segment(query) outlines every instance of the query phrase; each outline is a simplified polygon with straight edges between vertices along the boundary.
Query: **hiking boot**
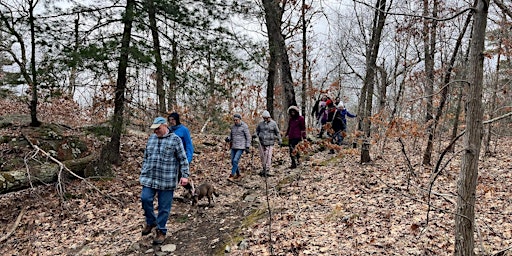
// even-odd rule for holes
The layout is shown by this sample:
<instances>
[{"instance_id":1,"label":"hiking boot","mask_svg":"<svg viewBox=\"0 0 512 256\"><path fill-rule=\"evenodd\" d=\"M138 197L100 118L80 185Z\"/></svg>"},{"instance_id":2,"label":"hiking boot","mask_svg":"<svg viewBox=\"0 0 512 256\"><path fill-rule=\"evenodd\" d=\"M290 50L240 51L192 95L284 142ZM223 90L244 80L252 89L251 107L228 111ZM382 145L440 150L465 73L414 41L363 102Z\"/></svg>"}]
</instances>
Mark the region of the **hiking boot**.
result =
<instances>
[{"instance_id":1,"label":"hiking boot","mask_svg":"<svg viewBox=\"0 0 512 256\"><path fill-rule=\"evenodd\" d=\"M234 175L230 174L228 178L227 179L231 181L234 181Z\"/></svg>"},{"instance_id":2,"label":"hiking boot","mask_svg":"<svg viewBox=\"0 0 512 256\"><path fill-rule=\"evenodd\" d=\"M236 175L232 178L237 179L241 179L243 176L239 173L235 174Z\"/></svg>"},{"instance_id":3,"label":"hiking boot","mask_svg":"<svg viewBox=\"0 0 512 256\"><path fill-rule=\"evenodd\" d=\"M151 233L152 229L156 227L156 225L149 225L147 223L142 231L142 236L145 236Z\"/></svg>"},{"instance_id":4,"label":"hiking boot","mask_svg":"<svg viewBox=\"0 0 512 256\"><path fill-rule=\"evenodd\" d=\"M292 163L290 167L290 169L294 169L298 167L297 166L295 163Z\"/></svg>"},{"instance_id":5,"label":"hiking boot","mask_svg":"<svg viewBox=\"0 0 512 256\"><path fill-rule=\"evenodd\" d=\"M164 242L165 238L165 234L160 230L156 230L156 235L153 241L154 244L162 244Z\"/></svg>"}]
</instances>

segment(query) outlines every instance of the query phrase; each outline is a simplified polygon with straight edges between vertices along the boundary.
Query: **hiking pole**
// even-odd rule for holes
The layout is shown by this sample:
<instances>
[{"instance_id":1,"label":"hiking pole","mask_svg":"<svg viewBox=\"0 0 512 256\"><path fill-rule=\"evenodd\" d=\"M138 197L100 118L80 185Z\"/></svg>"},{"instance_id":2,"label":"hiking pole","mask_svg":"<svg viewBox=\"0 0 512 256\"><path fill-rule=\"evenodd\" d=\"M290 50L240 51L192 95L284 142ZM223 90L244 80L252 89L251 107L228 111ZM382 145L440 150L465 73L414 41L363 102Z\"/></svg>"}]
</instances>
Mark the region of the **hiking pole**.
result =
<instances>
[{"instance_id":1,"label":"hiking pole","mask_svg":"<svg viewBox=\"0 0 512 256\"><path fill-rule=\"evenodd\" d=\"M272 224L272 216L269 199L268 180L268 176L267 164L270 157L270 154L266 151L266 147L262 146L261 144L263 155L264 155L263 172L264 179L265 183L265 191L267 206L267 208L269 216L269 223L268 227L269 233L269 243L271 255L274 255L273 251L272 240L272 228L271 230Z\"/></svg>"}]
</instances>

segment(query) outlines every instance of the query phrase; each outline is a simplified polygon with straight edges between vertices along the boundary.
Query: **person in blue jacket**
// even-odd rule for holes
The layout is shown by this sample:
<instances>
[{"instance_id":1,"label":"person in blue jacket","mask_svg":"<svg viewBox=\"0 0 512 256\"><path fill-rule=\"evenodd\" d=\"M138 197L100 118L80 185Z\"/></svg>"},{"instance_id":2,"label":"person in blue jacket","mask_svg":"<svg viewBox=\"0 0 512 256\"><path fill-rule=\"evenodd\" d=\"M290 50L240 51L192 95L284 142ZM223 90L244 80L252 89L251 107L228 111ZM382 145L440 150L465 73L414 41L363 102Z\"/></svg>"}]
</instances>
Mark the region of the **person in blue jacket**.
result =
<instances>
[{"instance_id":1,"label":"person in blue jacket","mask_svg":"<svg viewBox=\"0 0 512 256\"><path fill-rule=\"evenodd\" d=\"M347 130L347 123L346 116L353 118L357 117L357 115L351 113L345 108L344 103L340 101L337 106L337 108L332 121L332 128L334 132L334 133L332 137L332 141L333 143L341 146L346 132ZM335 152L332 148L330 151L331 154Z\"/></svg>"},{"instance_id":2,"label":"person in blue jacket","mask_svg":"<svg viewBox=\"0 0 512 256\"><path fill-rule=\"evenodd\" d=\"M174 112L169 115L167 119L169 123L171 132L178 136L181 139L183 147L185 151L189 165L192 161L193 158L194 148L189 129L180 122L180 115L176 112ZM192 180L183 187L193 194L195 194L195 189ZM178 180L182 177L179 175Z\"/></svg>"},{"instance_id":3,"label":"person in blue jacket","mask_svg":"<svg viewBox=\"0 0 512 256\"><path fill-rule=\"evenodd\" d=\"M189 129L180 122L180 115L176 112L172 112L168 117L168 123L169 121L171 131L178 136L182 140L183 146L186 152L188 162L191 163L193 158L194 148Z\"/></svg>"}]
</instances>

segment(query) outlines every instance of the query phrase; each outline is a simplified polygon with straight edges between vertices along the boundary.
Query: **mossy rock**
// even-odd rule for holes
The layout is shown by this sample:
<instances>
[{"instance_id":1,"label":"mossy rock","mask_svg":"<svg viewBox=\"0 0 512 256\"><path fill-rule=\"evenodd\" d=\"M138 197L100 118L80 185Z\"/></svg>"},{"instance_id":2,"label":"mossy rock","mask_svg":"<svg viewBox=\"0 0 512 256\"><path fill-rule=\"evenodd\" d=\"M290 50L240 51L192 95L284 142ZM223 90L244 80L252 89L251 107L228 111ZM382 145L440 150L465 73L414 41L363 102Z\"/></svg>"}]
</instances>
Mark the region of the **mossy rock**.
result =
<instances>
[{"instance_id":1,"label":"mossy rock","mask_svg":"<svg viewBox=\"0 0 512 256\"><path fill-rule=\"evenodd\" d=\"M86 133L95 135L96 137L107 136L105 137L110 137L111 135L111 127L107 125L97 125L95 126L87 126L82 129L86 132Z\"/></svg>"}]
</instances>

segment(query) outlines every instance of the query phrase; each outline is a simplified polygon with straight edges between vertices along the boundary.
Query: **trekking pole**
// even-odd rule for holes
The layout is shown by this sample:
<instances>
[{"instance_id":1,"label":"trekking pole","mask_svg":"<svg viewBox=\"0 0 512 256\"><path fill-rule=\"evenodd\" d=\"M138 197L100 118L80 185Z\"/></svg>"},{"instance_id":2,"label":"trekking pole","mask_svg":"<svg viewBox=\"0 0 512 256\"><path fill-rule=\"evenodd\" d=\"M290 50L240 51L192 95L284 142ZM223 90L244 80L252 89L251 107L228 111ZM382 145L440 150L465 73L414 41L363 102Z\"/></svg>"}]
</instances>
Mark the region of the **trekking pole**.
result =
<instances>
[{"instance_id":1,"label":"trekking pole","mask_svg":"<svg viewBox=\"0 0 512 256\"><path fill-rule=\"evenodd\" d=\"M253 150L249 150L251 151L251 156L250 167L252 173L253 171L253 164L254 154ZM253 143L255 136L252 136L251 139L251 147L253 147Z\"/></svg>"},{"instance_id":2,"label":"trekking pole","mask_svg":"<svg viewBox=\"0 0 512 256\"><path fill-rule=\"evenodd\" d=\"M269 199L268 179L267 164L270 157L270 154L265 150L266 148L262 146L263 148L264 161L263 168L264 177L265 185L265 193L266 197L267 207L269 218L268 233L269 231L269 241L270 251L271 255L274 255L273 251L272 238L272 214Z\"/></svg>"}]
</instances>

